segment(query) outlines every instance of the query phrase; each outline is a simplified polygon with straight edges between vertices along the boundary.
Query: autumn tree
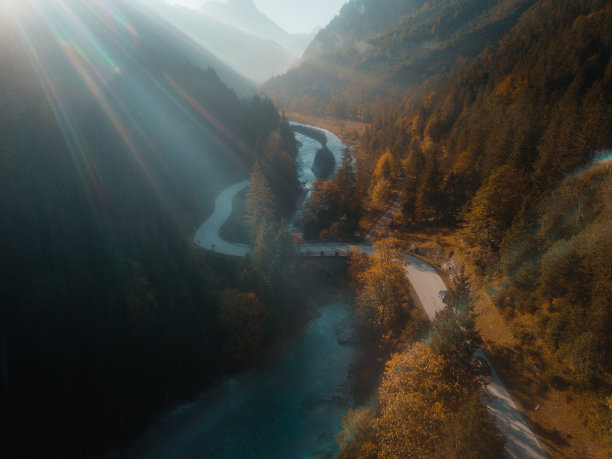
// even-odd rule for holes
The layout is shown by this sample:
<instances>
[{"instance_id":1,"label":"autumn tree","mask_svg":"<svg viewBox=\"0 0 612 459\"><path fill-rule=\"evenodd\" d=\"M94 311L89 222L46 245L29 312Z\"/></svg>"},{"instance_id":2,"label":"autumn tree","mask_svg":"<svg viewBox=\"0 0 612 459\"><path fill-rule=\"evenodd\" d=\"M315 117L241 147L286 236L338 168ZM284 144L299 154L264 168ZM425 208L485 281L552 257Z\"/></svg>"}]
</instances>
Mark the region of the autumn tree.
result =
<instances>
[{"instance_id":1,"label":"autumn tree","mask_svg":"<svg viewBox=\"0 0 612 459\"><path fill-rule=\"evenodd\" d=\"M370 186L370 199L373 206L379 208L384 208L388 203L392 195L393 187L393 182L396 174L395 169L395 162L391 152L387 152L381 156L376 165L372 178Z\"/></svg>"},{"instance_id":2,"label":"autumn tree","mask_svg":"<svg viewBox=\"0 0 612 459\"><path fill-rule=\"evenodd\" d=\"M464 217L465 221L463 234L465 240L475 249L472 253L473 262L482 266L496 259L504 234L511 226L512 222L520 207L523 197L525 179L521 172L512 166L506 165L495 170L474 197L468 211Z\"/></svg>"},{"instance_id":3,"label":"autumn tree","mask_svg":"<svg viewBox=\"0 0 612 459\"><path fill-rule=\"evenodd\" d=\"M294 157L288 153L284 146L288 141L282 134L283 130L279 129L272 132L265 147L265 153L261 163L261 169L268 183L273 196L274 208L278 210L281 215L286 215L294 210L296 201L300 187L296 163Z\"/></svg>"},{"instance_id":4,"label":"autumn tree","mask_svg":"<svg viewBox=\"0 0 612 459\"><path fill-rule=\"evenodd\" d=\"M339 203L338 187L335 181L318 179L313 183L309 207L319 218L327 220L336 214Z\"/></svg>"},{"instance_id":5,"label":"autumn tree","mask_svg":"<svg viewBox=\"0 0 612 459\"><path fill-rule=\"evenodd\" d=\"M480 339L475 329L475 325L468 309L456 308L448 303L445 308L437 312L431 326L428 343L435 352L449 360L454 364L468 368L474 353L480 343Z\"/></svg>"},{"instance_id":6,"label":"autumn tree","mask_svg":"<svg viewBox=\"0 0 612 459\"><path fill-rule=\"evenodd\" d=\"M360 204L357 190L355 169L353 156L349 149L345 149L341 164L336 173L334 180L316 180L313 184L306 212L302 221L302 227L307 238L315 238L321 235L339 240L345 240L353 235L357 226L360 213Z\"/></svg>"},{"instance_id":7,"label":"autumn tree","mask_svg":"<svg viewBox=\"0 0 612 459\"><path fill-rule=\"evenodd\" d=\"M371 408L365 407L361 407L354 409L349 409L348 414L342 417L342 428L336 437L339 447L339 451L337 457L340 459L352 459L356 458L365 459L373 458L377 457L376 435L372 423L374 412Z\"/></svg>"},{"instance_id":8,"label":"autumn tree","mask_svg":"<svg viewBox=\"0 0 612 459\"><path fill-rule=\"evenodd\" d=\"M435 457L449 459L486 459L499 458L504 456L505 439L500 433L488 409L481 399L480 394L474 392L467 400L462 403L458 409L443 426L439 444L436 450Z\"/></svg>"},{"instance_id":9,"label":"autumn tree","mask_svg":"<svg viewBox=\"0 0 612 459\"><path fill-rule=\"evenodd\" d=\"M373 423L379 440L379 457L400 458L434 458L445 427L464 402L470 398L471 389L465 383L462 373L448 360L434 352L429 346L417 342L404 352L395 354L387 364L382 384L379 390L379 415Z\"/></svg>"},{"instance_id":10,"label":"autumn tree","mask_svg":"<svg viewBox=\"0 0 612 459\"><path fill-rule=\"evenodd\" d=\"M419 148L414 147L412 152L408 156L403 163L403 167L405 175L403 183L403 195L401 207L402 211L402 216L405 222L411 222L415 220L416 214L416 204L417 194L421 177L425 162L425 158Z\"/></svg>"},{"instance_id":11,"label":"autumn tree","mask_svg":"<svg viewBox=\"0 0 612 459\"><path fill-rule=\"evenodd\" d=\"M443 200L440 191L442 184L442 175L439 169L439 165L436 157L432 155L426 159L424 171L419 179L419 184L416 191L414 209L415 220L423 223L440 218L440 210Z\"/></svg>"},{"instance_id":12,"label":"autumn tree","mask_svg":"<svg viewBox=\"0 0 612 459\"><path fill-rule=\"evenodd\" d=\"M304 216L302 224L304 229L304 233L307 238L314 238L318 237L322 230L328 230L339 213L339 199L338 188L335 182L331 180L318 179L313 183L310 195L310 199L307 206L307 211Z\"/></svg>"},{"instance_id":13,"label":"autumn tree","mask_svg":"<svg viewBox=\"0 0 612 459\"><path fill-rule=\"evenodd\" d=\"M386 346L398 337L406 317L408 301L405 292L405 275L399 240L389 238L374 243L375 253L368 261L368 268L359 275L360 287L357 294L358 312L361 320L367 329L375 332L379 345Z\"/></svg>"},{"instance_id":14,"label":"autumn tree","mask_svg":"<svg viewBox=\"0 0 612 459\"><path fill-rule=\"evenodd\" d=\"M336 172L335 180L338 190L339 203L345 213L354 213L358 204L357 199L356 178L356 174L354 162L355 160L350 149L347 148L343 151L341 163Z\"/></svg>"}]
</instances>

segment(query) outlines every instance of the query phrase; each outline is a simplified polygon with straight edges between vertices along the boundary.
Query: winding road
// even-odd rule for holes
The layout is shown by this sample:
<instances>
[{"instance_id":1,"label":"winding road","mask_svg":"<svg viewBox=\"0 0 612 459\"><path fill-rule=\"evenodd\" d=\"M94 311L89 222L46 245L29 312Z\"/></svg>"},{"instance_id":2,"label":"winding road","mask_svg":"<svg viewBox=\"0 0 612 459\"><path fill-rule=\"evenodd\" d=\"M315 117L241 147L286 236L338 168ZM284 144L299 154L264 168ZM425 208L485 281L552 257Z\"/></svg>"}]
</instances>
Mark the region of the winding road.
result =
<instances>
[{"instance_id":1,"label":"winding road","mask_svg":"<svg viewBox=\"0 0 612 459\"><path fill-rule=\"evenodd\" d=\"M499 377L492 367L491 381L486 387L492 399L487 401L488 408L493 415L500 430L506 438L506 457L514 459L543 459L549 457L542 447L509 394ZM204 249L230 256L242 257L250 253L250 248L245 245L228 242L221 238L219 231L231 213L233 200L236 195L248 186L249 180L233 185L220 193L215 203L214 212L197 231L194 237L195 242ZM447 288L442 279L433 267L421 259L404 253L406 276L414 289L430 320L434 319L436 313L445 307L439 293ZM350 250L357 248L363 253L374 254L373 247L369 244L315 243L308 243L299 247L300 253L322 256L346 256ZM478 355L486 359L484 352L478 349Z\"/></svg>"}]
</instances>

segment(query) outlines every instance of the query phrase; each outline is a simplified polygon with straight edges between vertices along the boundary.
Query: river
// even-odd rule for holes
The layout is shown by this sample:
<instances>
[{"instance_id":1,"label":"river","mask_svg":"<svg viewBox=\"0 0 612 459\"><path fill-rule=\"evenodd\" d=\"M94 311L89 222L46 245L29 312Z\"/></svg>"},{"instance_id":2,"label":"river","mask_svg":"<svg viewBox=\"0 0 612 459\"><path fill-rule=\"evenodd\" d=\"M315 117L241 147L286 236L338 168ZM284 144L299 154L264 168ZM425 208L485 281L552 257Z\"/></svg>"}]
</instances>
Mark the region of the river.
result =
<instances>
[{"instance_id":1,"label":"river","mask_svg":"<svg viewBox=\"0 0 612 459\"><path fill-rule=\"evenodd\" d=\"M317 152L322 146L318 141L299 132L295 132L295 137L297 141L301 143L300 153L296 159L296 163L298 171L298 176L303 185L306 190L310 190L316 178L311 168ZM341 140L333 133L327 130L320 128L315 128L327 134L327 146L333 154L336 161L336 166L339 166L342 158L342 154L345 148ZM295 122L290 122L291 125L299 125L309 127L313 127Z\"/></svg>"},{"instance_id":2,"label":"river","mask_svg":"<svg viewBox=\"0 0 612 459\"><path fill-rule=\"evenodd\" d=\"M299 132L294 132L296 140L301 144L299 155L296 158L296 163L299 179L305 192L298 208L290 222L290 227L294 229L302 217L303 213L303 205L308 201L313 182L317 179L312 169L316 153L323 146L320 142ZM320 128L315 128L325 133L327 140L327 148L333 153L336 163L336 168L340 165L345 147L341 140L333 132ZM311 126L291 121L290 125L299 125L314 128Z\"/></svg>"},{"instance_id":3,"label":"river","mask_svg":"<svg viewBox=\"0 0 612 459\"><path fill-rule=\"evenodd\" d=\"M318 316L313 319L276 354L260 367L222 380L212 388L199 395L193 402L180 405L159 416L129 448L111 453L110 458L306 458L331 457L336 450L335 435L341 426L341 418L353 404L349 380L349 370L360 354L357 345L338 341L337 330L352 328L353 314L348 296L336 294L332 300L321 305ZM314 176L310 168L321 143L296 132L297 140L302 143L298 160L299 177L306 189L310 189ZM326 131L329 147L339 164L344 146L333 133Z\"/></svg>"}]
</instances>

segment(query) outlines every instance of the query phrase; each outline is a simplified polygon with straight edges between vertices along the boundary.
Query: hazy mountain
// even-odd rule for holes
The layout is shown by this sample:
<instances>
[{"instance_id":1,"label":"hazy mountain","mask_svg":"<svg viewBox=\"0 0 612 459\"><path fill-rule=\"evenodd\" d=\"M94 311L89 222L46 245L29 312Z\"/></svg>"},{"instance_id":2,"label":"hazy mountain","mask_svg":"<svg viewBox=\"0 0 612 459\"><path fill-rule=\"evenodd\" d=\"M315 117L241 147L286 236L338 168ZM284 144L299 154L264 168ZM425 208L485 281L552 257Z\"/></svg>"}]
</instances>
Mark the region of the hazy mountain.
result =
<instances>
[{"instance_id":1,"label":"hazy mountain","mask_svg":"<svg viewBox=\"0 0 612 459\"><path fill-rule=\"evenodd\" d=\"M516 24L523 13L534 4L534 0L473 0L465 1L451 0L353 0L342 8L341 12L326 28L319 32L304 54L301 64L284 75L274 79L265 85L264 89L280 103L289 105L293 110L309 111L316 114L332 113L342 117L359 117L369 119L367 113L359 112L356 106L373 102L392 93L399 93L430 78L443 78L458 61L475 57L489 46L495 44Z\"/></svg>"},{"instance_id":2,"label":"hazy mountain","mask_svg":"<svg viewBox=\"0 0 612 459\"><path fill-rule=\"evenodd\" d=\"M255 82L260 83L270 77L285 72L297 60L298 55L281 46L277 42L247 33L238 28L215 19L211 16L176 5L170 6L162 0L142 1L150 7L164 19L189 36L209 52L247 78Z\"/></svg>"},{"instance_id":3,"label":"hazy mountain","mask_svg":"<svg viewBox=\"0 0 612 459\"><path fill-rule=\"evenodd\" d=\"M252 0L230 0L226 3L222 3L217 1L209 1L202 6L201 11L210 16L224 23L234 26L247 33L261 38L274 41L300 57L314 36L314 34L292 34L285 31L263 13L257 9Z\"/></svg>"},{"instance_id":4,"label":"hazy mountain","mask_svg":"<svg viewBox=\"0 0 612 459\"><path fill-rule=\"evenodd\" d=\"M240 95L252 94L254 90L253 82L240 73L230 65L202 46L171 23L165 20L157 14L153 14L149 11L139 8L139 17L146 18L147 26L153 27L158 30L156 37L163 41L164 47L160 49L173 50L178 54L183 56L196 65L204 69L210 67L217 73L222 81L237 92ZM153 5L160 2L152 0L145 3Z\"/></svg>"}]
</instances>

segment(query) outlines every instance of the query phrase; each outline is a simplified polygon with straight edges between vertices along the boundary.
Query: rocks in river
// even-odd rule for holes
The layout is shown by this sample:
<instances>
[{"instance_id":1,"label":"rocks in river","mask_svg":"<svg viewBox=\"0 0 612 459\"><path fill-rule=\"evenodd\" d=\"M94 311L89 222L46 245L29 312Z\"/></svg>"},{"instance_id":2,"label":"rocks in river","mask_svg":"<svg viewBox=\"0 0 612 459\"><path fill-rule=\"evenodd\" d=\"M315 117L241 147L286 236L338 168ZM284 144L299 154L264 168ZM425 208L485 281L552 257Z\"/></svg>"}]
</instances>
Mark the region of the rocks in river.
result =
<instances>
[{"instance_id":1,"label":"rocks in river","mask_svg":"<svg viewBox=\"0 0 612 459\"><path fill-rule=\"evenodd\" d=\"M325 146L317 151L312 167L312 171L318 179L323 179L328 178L331 173L335 170L336 164L334 156L332 152Z\"/></svg>"}]
</instances>

